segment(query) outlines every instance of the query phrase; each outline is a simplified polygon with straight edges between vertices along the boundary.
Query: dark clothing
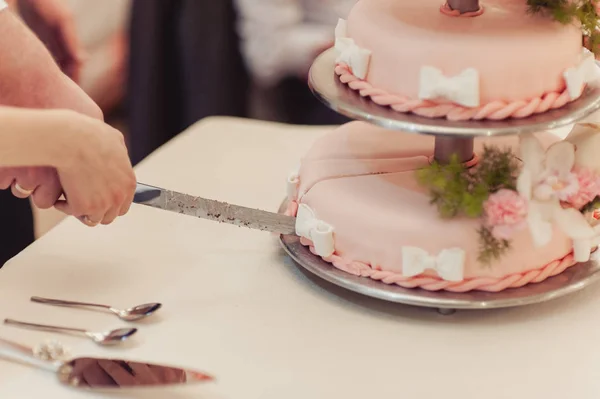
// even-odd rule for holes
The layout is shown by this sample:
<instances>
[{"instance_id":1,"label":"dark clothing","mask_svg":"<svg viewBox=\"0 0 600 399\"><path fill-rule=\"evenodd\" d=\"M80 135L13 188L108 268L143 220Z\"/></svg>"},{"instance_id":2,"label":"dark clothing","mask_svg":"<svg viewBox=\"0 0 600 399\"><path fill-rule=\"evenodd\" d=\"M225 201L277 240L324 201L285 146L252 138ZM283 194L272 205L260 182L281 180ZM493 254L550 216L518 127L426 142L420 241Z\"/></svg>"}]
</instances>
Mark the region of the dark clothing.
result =
<instances>
[{"instance_id":1,"label":"dark clothing","mask_svg":"<svg viewBox=\"0 0 600 399\"><path fill-rule=\"evenodd\" d=\"M349 119L335 112L320 102L314 95L310 89L306 81L296 78L289 78L284 80L271 91L270 107L276 108L273 113L277 122L299 125L333 125L347 123Z\"/></svg>"},{"instance_id":2,"label":"dark clothing","mask_svg":"<svg viewBox=\"0 0 600 399\"><path fill-rule=\"evenodd\" d=\"M138 162L192 124L205 117L217 116L250 117L250 81L241 53L240 42L236 29L236 13L232 0L134 0L131 24L131 63L129 73L129 102L130 121L129 146L133 164ZM306 82L298 79L288 79L261 97L272 115L269 119L285 123L319 125L345 123L347 119L330 110L319 102L311 93Z\"/></svg>"},{"instance_id":3,"label":"dark clothing","mask_svg":"<svg viewBox=\"0 0 600 399\"><path fill-rule=\"evenodd\" d=\"M248 79L239 48L239 41L235 28L235 12L231 0L134 0L131 24L131 63L129 73L130 150L133 163L137 163L157 148L200 119L214 115L246 117L249 78Z\"/></svg>"},{"instance_id":4,"label":"dark clothing","mask_svg":"<svg viewBox=\"0 0 600 399\"><path fill-rule=\"evenodd\" d=\"M2 222L0 225L0 238L1 242L0 249L0 268L9 260L30 245L34 240L34 225L32 209L29 200L15 198L10 190L0 190L0 218Z\"/></svg>"}]
</instances>

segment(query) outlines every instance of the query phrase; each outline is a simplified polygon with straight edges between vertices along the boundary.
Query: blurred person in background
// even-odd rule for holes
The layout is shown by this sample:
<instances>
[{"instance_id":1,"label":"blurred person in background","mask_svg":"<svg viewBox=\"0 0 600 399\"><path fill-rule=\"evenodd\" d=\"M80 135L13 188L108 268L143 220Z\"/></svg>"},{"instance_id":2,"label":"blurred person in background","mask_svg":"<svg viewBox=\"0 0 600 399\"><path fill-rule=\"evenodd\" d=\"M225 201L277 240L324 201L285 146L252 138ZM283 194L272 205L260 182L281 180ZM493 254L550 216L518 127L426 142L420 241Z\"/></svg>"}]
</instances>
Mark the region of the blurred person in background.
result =
<instances>
[{"instance_id":1,"label":"blurred person in background","mask_svg":"<svg viewBox=\"0 0 600 399\"><path fill-rule=\"evenodd\" d=\"M253 118L298 124L338 124L348 120L325 107L310 93L306 80L309 66L318 54L333 44L335 26L339 17L345 18L355 0L133 0L130 33L130 53L128 109L129 113L129 147L134 164L202 118L215 115Z\"/></svg>"},{"instance_id":2,"label":"blurred person in background","mask_svg":"<svg viewBox=\"0 0 600 399\"><path fill-rule=\"evenodd\" d=\"M215 115L245 117L247 108L248 78L239 47L239 41L235 28L236 17L232 0L133 0L130 25L128 108L129 116L129 147L133 164L138 163L153 151L202 118Z\"/></svg>"},{"instance_id":3,"label":"blurred person in background","mask_svg":"<svg viewBox=\"0 0 600 399\"><path fill-rule=\"evenodd\" d=\"M85 55L79 74L78 84L102 110L106 119L112 123L120 124L122 116L122 107L127 91L128 41L128 28L131 0L61 0L69 9L73 19L78 40Z\"/></svg>"},{"instance_id":4,"label":"blurred person in background","mask_svg":"<svg viewBox=\"0 0 600 399\"><path fill-rule=\"evenodd\" d=\"M334 45L334 30L339 18L346 18L357 0L235 0L239 17L237 24L242 42L243 54L254 83L252 115L259 118L297 124L332 124L345 123L347 119L328 109L315 98L308 88L307 81L310 66L319 54Z\"/></svg>"}]
</instances>

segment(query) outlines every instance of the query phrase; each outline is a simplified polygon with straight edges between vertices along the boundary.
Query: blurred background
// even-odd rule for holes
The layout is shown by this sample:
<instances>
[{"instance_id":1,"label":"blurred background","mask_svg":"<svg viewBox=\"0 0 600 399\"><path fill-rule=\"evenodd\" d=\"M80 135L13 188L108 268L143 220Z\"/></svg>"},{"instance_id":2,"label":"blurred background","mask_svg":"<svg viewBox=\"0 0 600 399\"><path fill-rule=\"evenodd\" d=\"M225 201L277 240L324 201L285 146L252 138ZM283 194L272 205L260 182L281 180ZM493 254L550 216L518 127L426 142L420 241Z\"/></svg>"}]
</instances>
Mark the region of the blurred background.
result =
<instances>
[{"instance_id":1,"label":"blurred background","mask_svg":"<svg viewBox=\"0 0 600 399\"><path fill-rule=\"evenodd\" d=\"M334 29L339 17L345 18L355 0L211 0L63 0L71 9L78 33L87 54L80 85L103 109L106 121L125 133L132 160L135 165L153 151L197 121L208 116L231 116L297 124L323 125L344 123L345 119L320 104L311 94L306 83L309 66L317 55L334 44ZM36 237L42 235L63 218L53 210L44 211L34 210Z\"/></svg>"}]
</instances>

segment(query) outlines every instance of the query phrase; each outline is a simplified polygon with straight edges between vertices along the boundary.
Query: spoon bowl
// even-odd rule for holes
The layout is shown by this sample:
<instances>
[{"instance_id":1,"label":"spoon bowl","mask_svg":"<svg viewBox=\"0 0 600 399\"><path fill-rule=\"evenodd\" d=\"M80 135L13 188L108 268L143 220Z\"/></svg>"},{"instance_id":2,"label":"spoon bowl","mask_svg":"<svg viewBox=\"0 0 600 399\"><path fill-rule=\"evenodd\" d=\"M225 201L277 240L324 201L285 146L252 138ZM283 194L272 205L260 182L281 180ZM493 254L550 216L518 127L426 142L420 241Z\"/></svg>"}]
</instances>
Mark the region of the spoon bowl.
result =
<instances>
[{"instance_id":1,"label":"spoon bowl","mask_svg":"<svg viewBox=\"0 0 600 399\"><path fill-rule=\"evenodd\" d=\"M151 315L162 307L162 304L158 303L149 303L136 306L125 310L121 310L113 308L109 309L114 313L121 319L125 321L136 321L147 317Z\"/></svg>"},{"instance_id":2,"label":"spoon bowl","mask_svg":"<svg viewBox=\"0 0 600 399\"><path fill-rule=\"evenodd\" d=\"M89 337L96 343L100 345L106 346L110 346L119 344L126 340L137 332L137 328L123 328L105 332L86 332L85 334Z\"/></svg>"},{"instance_id":3,"label":"spoon bowl","mask_svg":"<svg viewBox=\"0 0 600 399\"><path fill-rule=\"evenodd\" d=\"M62 333L66 333L77 334L89 338L97 344L104 346L115 345L123 342L137 332L137 328L125 328L117 329L105 332L92 332L84 329L69 327L56 326L19 321L12 319L5 319L3 324L11 325L23 328L30 329L48 331Z\"/></svg>"}]
</instances>

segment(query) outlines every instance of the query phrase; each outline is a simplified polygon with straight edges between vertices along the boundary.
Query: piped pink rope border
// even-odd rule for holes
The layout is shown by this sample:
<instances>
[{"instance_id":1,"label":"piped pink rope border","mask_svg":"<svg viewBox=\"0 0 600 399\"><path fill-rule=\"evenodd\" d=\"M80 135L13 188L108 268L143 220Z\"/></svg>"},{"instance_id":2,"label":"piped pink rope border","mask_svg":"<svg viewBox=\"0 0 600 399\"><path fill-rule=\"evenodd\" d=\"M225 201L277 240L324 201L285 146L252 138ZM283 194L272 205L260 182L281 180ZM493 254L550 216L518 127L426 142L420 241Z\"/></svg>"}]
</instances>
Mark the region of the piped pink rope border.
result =
<instances>
[{"instance_id":1,"label":"piped pink rope border","mask_svg":"<svg viewBox=\"0 0 600 399\"><path fill-rule=\"evenodd\" d=\"M437 291L444 290L452 292L466 292L474 290L493 292L498 292L510 288L518 288L531 283L539 283L550 277L558 275L576 263L571 252L563 258L553 261L541 268L522 273L513 274L500 278L483 277L470 279L459 282L450 282L437 278L425 276L407 277L395 272L379 270L361 262L348 261L335 254L323 259L339 269L355 276L366 277L388 284L395 284L405 288L420 288L431 291ZM291 201L285 215L295 216L298 208L297 202ZM312 253L316 255L314 248L309 240L302 238L301 244L309 247Z\"/></svg>"},{"instance_id":2,"label":"piped pink rope border","mask_svg":"<svg viewBox=\"0 0 600 399\"><path fill-rule=\"evenodd\" d=\"M560 93L555 92L547 93L542 97L529 100L511 102L495 101L476 108L467 108L454 104L441 104L430 101L417 100L388 93L384 90L376 88L368 82L354 76L348 66L344 64L337 64L334 71L339 77L340 81L352 89L359 92L362 97L370 97L373 102L382 106L387 106L398 112L403 113L411 112L418 115L431 118L444 117L452 121L489 119L494 120L501 120L509 118L523 118L553 109L561 108L572 100L567 90Z\"/></svg>"}]
</instances>

